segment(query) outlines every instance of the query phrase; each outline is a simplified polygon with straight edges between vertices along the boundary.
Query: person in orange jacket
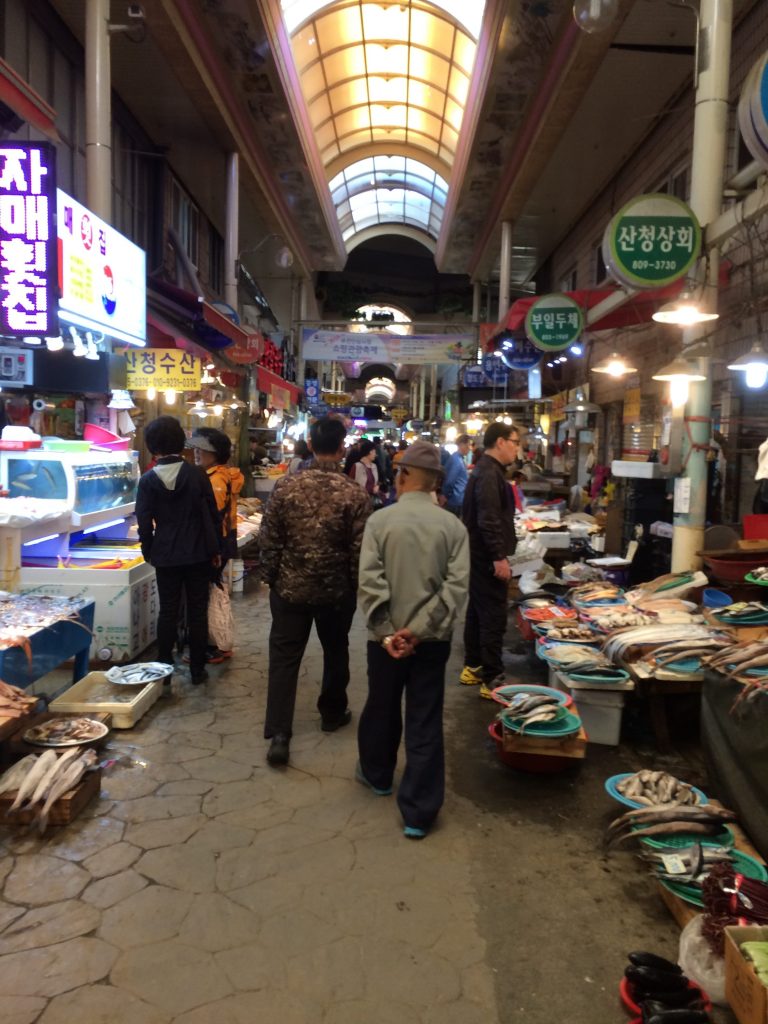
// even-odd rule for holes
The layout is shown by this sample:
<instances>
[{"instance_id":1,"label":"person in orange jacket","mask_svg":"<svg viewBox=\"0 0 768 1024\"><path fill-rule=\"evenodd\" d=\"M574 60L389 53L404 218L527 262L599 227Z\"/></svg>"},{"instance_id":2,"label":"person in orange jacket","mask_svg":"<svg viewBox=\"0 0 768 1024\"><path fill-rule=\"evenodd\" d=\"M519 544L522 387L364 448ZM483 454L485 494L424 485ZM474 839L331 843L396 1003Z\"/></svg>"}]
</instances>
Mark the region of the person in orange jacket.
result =
<instances>
[{"instance_id":1,"label":"person in orange jacket","mask_svg":"<svg viewBox=\"0 0 768 1024\"><path fill-rule=\"evenodd\" d=\"M187 445L194 450L195 462L205 469L213 490L220 518L222 569L228 560L237 555L237 499L244 485L244 476L238 468L227 465L231 456L232 444L228 436L221 430L203 427L195 430ZM214 665L231 656L231 651L222 651L210 644L206 660Z\"/></svg>"}]
</instances>

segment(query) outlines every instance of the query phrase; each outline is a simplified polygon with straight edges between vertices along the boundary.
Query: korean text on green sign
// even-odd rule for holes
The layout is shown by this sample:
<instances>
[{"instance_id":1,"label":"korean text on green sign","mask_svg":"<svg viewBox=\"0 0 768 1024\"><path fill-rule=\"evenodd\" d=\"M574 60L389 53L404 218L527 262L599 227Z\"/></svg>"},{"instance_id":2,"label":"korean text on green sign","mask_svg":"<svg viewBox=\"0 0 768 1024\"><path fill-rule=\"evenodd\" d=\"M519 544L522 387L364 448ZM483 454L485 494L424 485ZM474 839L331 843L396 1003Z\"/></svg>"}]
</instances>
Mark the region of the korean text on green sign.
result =
<instances>
[{"instance_id":1,"label":"korean text on green sign","mask_svg":"<svg viewBox=\"0 0 768 1024\"><path fill-rule=\"evenodd\" d=\"M582 333L584 324L582 311L578 304L568 296L563 294L552 294L537 300L528 311L525 324L526 334L529 340L538 348L545 351L556 351L561 350L575 343Z\"/></svg>"},{"instance_id":2,"label":"korean text on green sign","mask_svg":"<svg viewBox=\"0 0 768 1024\"><path fill-rule=\"evenodd\" d=\"M624 206L610 222L603 238L603 258L613 277L621 283L636 288L656 288L670 284L682 278L691 270L701 252L701 229L695 216L684 201L660 193L637 197Z\"/></svg>"}]
</instances>

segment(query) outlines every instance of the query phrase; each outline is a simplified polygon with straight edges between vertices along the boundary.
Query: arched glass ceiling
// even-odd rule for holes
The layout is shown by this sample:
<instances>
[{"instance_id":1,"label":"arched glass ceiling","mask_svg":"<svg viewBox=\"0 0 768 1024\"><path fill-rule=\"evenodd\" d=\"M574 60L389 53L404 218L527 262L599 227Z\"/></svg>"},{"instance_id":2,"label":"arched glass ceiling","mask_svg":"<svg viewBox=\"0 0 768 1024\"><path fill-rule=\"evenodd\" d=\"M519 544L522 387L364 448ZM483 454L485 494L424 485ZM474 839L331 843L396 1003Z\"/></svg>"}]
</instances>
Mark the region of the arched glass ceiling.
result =
<instances>
[{"instance_id":1,"label":"arched glass ceiling","mask_svg":"<svg viewBox=\"0 0 768 1024\"><path fill-rule=\"evenodd\" d=\"M435 0L435 6L442 10L465 28L474 38L478 38L485 2L472 2L472 0ZM336 0L282 0L283 15L289 34L293 33L295 29L305 21L326 7L331 6ZM407 6L401 2L400 6Z\"/></svg>"},{"instance_id":2,"label":"arched glass ceiling","mask_svg":"<svg viewBox=\"0 0 768 1024\"><path fill-rule=\"evenodd\" d=\"M378 152L398 152L417 157L447 176L453 163L476 53L476 35L486 0L411 0L401 3L373 2L369 0L338 0L330 4L314 0L282 0L288 27L299 25L292 33L292 49L317 145L326 168Z\"/></svg>"},{"instance_id":3,"label":"arched glass ceiling","mask_svg":"<svg viewBox=\"0 0 768 1024\"><path fill-rule=\"evenodd\" d=\"M419 228L437 239L442 221L448 186L445 180L430 168L414 159L394 156L376 156L352 164L333 178L329 185L345 242L360 231L379 223L404 223Z\"/></svg>"}]
</instances>

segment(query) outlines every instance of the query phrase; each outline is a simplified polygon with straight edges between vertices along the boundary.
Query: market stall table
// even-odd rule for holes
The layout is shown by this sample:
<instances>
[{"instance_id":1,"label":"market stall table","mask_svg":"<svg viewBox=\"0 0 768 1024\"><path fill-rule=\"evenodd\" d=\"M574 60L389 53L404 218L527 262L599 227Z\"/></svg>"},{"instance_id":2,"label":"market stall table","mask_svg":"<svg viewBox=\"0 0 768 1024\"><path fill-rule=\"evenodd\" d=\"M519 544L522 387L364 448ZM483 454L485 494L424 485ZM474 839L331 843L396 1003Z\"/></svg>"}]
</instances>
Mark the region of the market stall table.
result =
<instances>
[{"instance_id":1,"label":"market stall table","mask_svg":"<svg viewBox=\"0 0 768 1024\"><path fill-rule=\"evenodd\" d=\"M663 753L672 749L669 727L667 698L695 694L701 695L704 677L702 672L682 674L661 669L651 669L644 665L635 665L629 664L628 670L637 684L636 689L639 696L648 698L650 716L657 748Z\"/></svg>"},{"instance_id":2,"label":"market stall table","mask_svg":"<svg viewBox=\"0 0 768 1024\"><path fill-rule=\"evenodd\" d=\"M27 639L29 646L7 645L0 648L0 679L18 687L26 688L70 658L74 658L73 671L73 683L83 677L89 670L89 652L93 631L95 604L92 600L79 604L76 620L59 619L41 629L29 632L20 630L19 640Z\"/></svg>"}]
</instances>

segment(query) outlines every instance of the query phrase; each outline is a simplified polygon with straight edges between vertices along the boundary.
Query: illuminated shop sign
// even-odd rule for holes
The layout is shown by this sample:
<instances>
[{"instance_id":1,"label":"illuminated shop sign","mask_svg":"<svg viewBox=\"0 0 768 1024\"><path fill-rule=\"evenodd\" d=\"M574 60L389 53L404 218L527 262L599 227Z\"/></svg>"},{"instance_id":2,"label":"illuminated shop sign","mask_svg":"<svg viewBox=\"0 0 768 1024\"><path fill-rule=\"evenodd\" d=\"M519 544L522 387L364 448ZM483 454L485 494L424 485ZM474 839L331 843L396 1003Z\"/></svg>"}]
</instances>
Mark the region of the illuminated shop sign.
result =
<instances>
[{"instance_id":1,"label":"illuminated shop sign","mask_svg":"<svg viewBox=\"0 0 768 1024\"><path fill-rule=\"evenodd\" d=\"M143 250L61 190L58 190L58 235L60 258L60 296L59 307L62 320L98 334L102 333L113 339L141 346L146 345L146 287L145 254Z\"/></svg>"},{"instance_id":2,"label":"illuminated shop sign","mask_svg":"<svg viewBox=\"0 0 768 1024\"><path fill-rule=\"evenodd\" d=\"M56 297L57 269L55 189L55 148L49 143L19 143L2 141L0 145L0 334L20 337L58 335L58 322Z\"/></svg>"}]
</instances>

